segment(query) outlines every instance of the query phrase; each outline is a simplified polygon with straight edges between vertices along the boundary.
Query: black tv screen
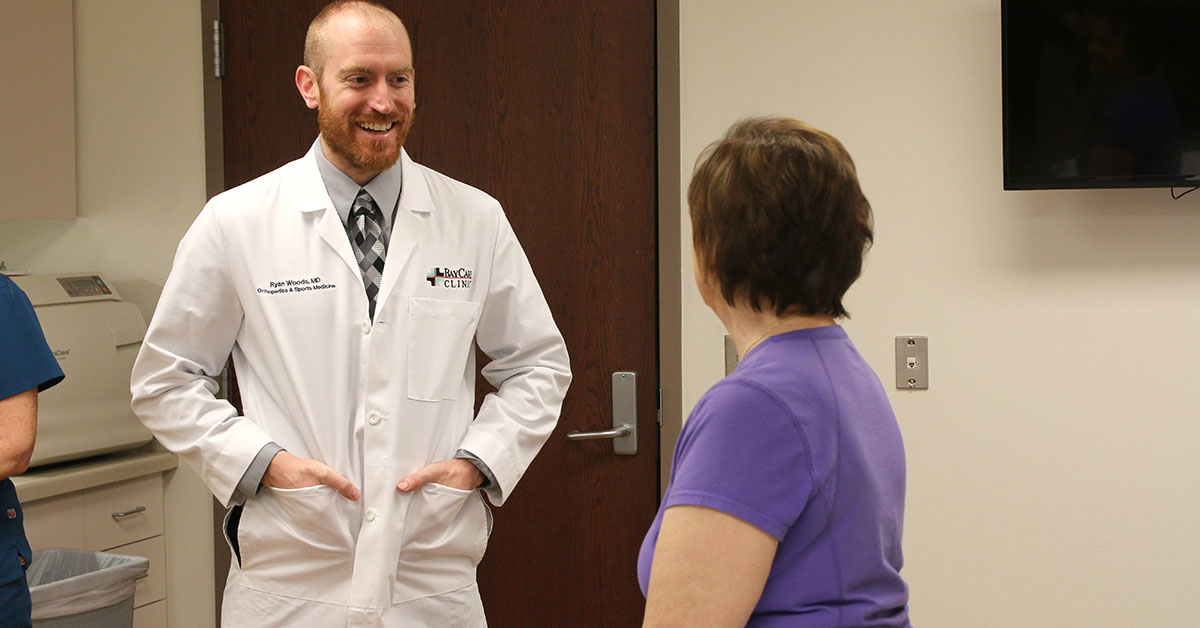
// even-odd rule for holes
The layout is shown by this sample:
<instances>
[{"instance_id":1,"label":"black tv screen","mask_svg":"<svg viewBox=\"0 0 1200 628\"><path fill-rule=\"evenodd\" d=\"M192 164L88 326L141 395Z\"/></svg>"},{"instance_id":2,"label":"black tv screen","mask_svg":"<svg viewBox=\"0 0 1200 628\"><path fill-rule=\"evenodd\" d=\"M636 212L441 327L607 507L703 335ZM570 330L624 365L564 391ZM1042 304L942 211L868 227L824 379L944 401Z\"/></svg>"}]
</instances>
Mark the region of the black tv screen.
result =
<instances>
[{"instance_id":1,"label":"black tv screen","mask_svg":"<svg viewBox=\"0 0 1200 628\"><path fill-rule=\"evenodd\" d=\"M1193 187L1200 184L1200 0L1003 0L1004 189L1060 189L1125 187Z\"/></svg>"}]
</instances>

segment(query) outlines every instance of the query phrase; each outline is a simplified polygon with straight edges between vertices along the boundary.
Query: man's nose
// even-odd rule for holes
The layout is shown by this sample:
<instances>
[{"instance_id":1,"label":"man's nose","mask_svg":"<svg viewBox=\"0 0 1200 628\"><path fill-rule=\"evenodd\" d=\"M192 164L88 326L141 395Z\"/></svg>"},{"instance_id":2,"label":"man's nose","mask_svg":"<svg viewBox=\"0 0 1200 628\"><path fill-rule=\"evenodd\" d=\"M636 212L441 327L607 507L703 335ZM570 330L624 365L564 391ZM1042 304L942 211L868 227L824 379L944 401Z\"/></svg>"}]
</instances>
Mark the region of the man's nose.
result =
<instances>
[{"instance_id":1,"label":"man's nose","mask_svg":"<svg viewBox=\"0 0 1200 628\"><path fill-rule=\"evenodd\" d=\"M391 95L388 83L385 81L378 81L371 89L369 103L372 109L377 112L383 114L388 114L393 112L395 108L394 102Z\"/></svg>"}]
</instances>

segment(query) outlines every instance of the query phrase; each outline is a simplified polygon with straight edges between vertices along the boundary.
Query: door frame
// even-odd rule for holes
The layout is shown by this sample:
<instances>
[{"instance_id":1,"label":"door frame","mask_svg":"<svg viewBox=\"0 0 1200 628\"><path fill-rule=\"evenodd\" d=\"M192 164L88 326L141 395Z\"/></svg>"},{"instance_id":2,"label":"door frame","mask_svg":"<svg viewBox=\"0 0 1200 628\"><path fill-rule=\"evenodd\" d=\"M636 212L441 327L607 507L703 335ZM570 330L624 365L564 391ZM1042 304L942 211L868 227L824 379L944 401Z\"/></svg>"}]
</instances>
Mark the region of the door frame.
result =
<instances>
[{"instance_id":1,"label":"door frame","mask_svg":"<svg viewBox=\"0 0 1200 628\"><path fill-rule=\"evenodd\" d=\"M203 122L204 128L206 201L224 191L224 174L223 111L220 79L215 69L214 44L214 25L220 18L220 0L200 0L201 58L203 67L202 76ZM223 536L224 506L212 497L214 582L213 589L215 616L211 625L219 626L224 589L232 554Z\"/></svg>"},{"instance_id":2,"label":"door frame","mask_svg":"<svg viewBox=\"0 0 1200 628\"><path fill-rule=\"evenodd\" d=\"M658 345L660 448L659 464L660 480L660 500L668 484L675 445L683 423L682 307L683 278L691 276L690 247L683 247L682 177L680 85L680 15L679 0L657 0L656 49L657 53L658 203L658 301L659 323Z\"/></svg>"}]
</instances>

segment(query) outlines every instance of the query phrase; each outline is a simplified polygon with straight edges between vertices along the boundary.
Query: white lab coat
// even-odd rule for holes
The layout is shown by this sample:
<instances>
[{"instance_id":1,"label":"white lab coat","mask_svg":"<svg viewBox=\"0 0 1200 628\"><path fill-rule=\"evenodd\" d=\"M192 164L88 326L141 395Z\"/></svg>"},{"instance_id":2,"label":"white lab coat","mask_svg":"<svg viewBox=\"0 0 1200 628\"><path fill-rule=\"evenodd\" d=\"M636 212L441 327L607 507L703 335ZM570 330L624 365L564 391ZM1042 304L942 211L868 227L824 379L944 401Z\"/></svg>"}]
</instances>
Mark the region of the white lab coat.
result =
<instances>
[{"instance_id":1,"label":"white lab coat","mask_svg":"<svg viewBox=\"0 0 1200 628\"><path fill-rule=\"evenodd\" d=\"M372 325L362 280L346 232L329 198L311 154L211 199L184 237L135 366L132 384L134 410L163 445L192 465L219 500L229 506L237 502L235 487L262 446L273 440L295 455L324 461L361 489L361 499L352 503L325 486L288 490L265 489L245 502L238 533L242 564L233 564L222 610L226 626L484 626L473 582L490 530L490 513L479 492L428 484L410 495L397 492L396 482L418 468L466 449L484 461L497 480L486 492L493 503L502 505L552 431L571 377L565 346L525 256L496 199L417 164L402 153L403 185ZM245 416L215 397L214 379L232 349ZM488 396L476 417L474 413L475 343L492 358L482 373L499 391Z\"/></svg>"}]
</instances>

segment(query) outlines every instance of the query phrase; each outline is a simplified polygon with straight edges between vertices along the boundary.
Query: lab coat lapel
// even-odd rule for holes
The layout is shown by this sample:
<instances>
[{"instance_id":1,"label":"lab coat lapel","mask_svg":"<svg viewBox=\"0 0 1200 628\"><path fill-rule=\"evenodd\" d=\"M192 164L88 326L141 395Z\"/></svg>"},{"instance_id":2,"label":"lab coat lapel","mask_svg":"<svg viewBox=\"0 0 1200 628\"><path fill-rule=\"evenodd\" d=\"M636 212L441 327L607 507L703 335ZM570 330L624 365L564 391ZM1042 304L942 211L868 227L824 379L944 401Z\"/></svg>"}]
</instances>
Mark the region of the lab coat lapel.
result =
<instances>
[{"instance_id":1,"label":"lab coat lapel","mask_svg":"<svg viewBox=\"0 0 1200 628\"><path fill-rule=\"evenodd\" d=\"M359 278L360 288L366 289L362 283L362 274L353 253L345 228L340 219L338 212L330 205L318 221L316 226L319 235L333 251L351 270L353 275Z\"/></svg>"},{"instance_id":2,"label":"lab coat lapel","mask_svg":"<svg viewBox=\"0 0 1200 628\"><path fill-rule=\"evenodd\" d=\"M300 162L296 185L299 192L297 199L298 211L309 213L322 212L320 216L311 216L315 221L318 235L349 268L354 276L359 278L360 287L362 287L361 271L354 256L345 228L329 196L316 164L316 159L312 151L319 149L319 141Z\"/></svg>"},{"instance_id":3,"label":"lab coat lapel","mask_svg":"<svg viewBox=\"0 0 1200 628\"><path fill-rule=\"evenodd\" d=\"M403 274L418 272L422 269L408 269L408 262L421 238L425 225L425 215L434 210L434 206L428 186L421 170L411 159L403 149L401 156L403 177L402 190L394 220L384 270L378 304L381 309L397 286Z\"/></svg>"}]
</instances>

